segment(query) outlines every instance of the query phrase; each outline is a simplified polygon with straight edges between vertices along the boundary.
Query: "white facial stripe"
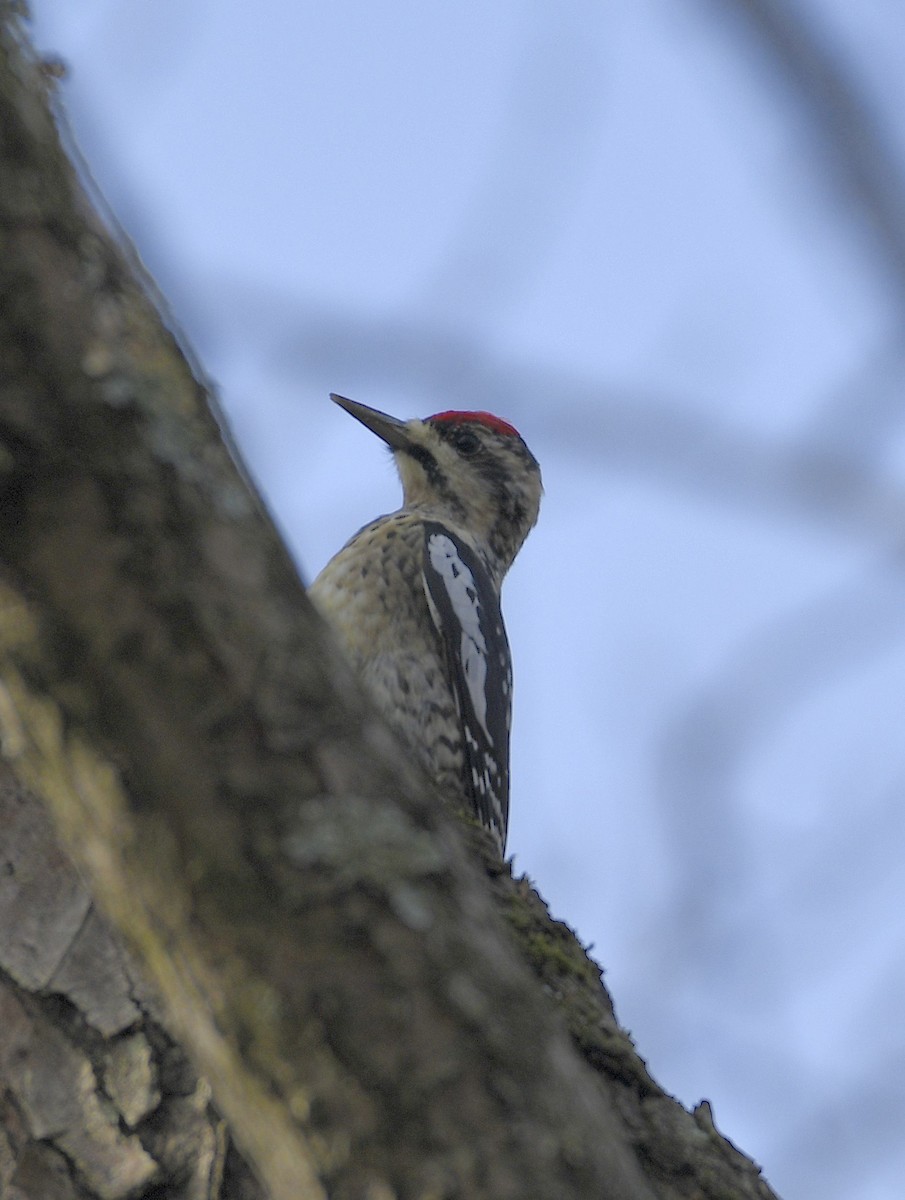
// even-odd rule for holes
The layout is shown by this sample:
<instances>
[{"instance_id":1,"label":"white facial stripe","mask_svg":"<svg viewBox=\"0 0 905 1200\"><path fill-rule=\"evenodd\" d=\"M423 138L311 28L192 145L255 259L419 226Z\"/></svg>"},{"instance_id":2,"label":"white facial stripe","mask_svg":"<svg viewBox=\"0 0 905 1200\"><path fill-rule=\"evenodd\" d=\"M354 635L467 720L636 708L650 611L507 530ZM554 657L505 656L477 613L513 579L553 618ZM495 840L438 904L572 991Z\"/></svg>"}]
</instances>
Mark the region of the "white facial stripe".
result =
<instances>
[{"instance_id":1,"label":"white facial stripe","mask_svg":"<svg viewBox=\"0 0 905 1200\"><path fill-rule=\"evenodd\" d=\"M452 539L440 534L431 534L428 539L428 552L431 564L443 582L449 596L452 608L461 629L460 654L463 672L474 712L491 746L493 741L488 729L486 704L487 648L481 624L481 610L473 575L461 558Z\"/></svg>"}]
</instances>

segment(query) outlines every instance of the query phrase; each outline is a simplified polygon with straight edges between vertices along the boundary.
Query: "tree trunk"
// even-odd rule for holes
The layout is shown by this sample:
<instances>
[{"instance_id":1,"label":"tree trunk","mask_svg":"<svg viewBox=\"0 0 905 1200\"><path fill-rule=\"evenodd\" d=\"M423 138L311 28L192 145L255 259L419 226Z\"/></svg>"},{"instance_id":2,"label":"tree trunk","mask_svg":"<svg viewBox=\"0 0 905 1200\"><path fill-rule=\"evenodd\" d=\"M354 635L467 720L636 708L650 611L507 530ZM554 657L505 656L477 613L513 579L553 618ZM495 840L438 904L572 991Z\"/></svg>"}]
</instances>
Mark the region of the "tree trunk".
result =
<instances>
[{"instance_id":1,"label":"tree trunk","mask_svg":"<svg viewBox=\"0 0 905 1200\"><path fill-rule=\"evenodd\" d=\"M9 6L0 6L0 562L0 741L8 775L1 783L0 1069L4 1090L0 1158L4 1195L20 1197L248 1197L389 1200L393 1197L543 1198L770 1197L757 1169L715 1131L706 1105L690 1116L655 1084L616 1022L598 970L525 882L481 860L371 710L307 598L284 548L226 445L218 419L128 256L92 211L61 148L49 111L46 76L24 45Z\"/></svg>"}]
</instances>

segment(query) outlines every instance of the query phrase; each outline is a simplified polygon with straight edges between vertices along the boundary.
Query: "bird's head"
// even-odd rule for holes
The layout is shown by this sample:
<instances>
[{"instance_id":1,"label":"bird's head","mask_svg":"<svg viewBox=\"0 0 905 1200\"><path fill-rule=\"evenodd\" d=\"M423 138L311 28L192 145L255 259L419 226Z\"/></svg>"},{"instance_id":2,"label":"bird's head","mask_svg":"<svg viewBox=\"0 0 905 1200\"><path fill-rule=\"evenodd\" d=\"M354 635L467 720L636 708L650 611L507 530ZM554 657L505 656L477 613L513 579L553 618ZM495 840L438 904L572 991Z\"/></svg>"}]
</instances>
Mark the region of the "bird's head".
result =
<instances>
[{"instance_id":1,"label":"bird's head","mask_svg":"<svg viewBox=\"0 0 905 1200\"><path fill-rule=\"evenodd\" d=\"M403 486L405 508L426 513L465 531L486 560L491 572L501 580L538 517L542 486L539 464L513 426L487 412L445 411L426 418L404 421L332 393L330 397L391 447Z\"/></svg>"}]
</instances>

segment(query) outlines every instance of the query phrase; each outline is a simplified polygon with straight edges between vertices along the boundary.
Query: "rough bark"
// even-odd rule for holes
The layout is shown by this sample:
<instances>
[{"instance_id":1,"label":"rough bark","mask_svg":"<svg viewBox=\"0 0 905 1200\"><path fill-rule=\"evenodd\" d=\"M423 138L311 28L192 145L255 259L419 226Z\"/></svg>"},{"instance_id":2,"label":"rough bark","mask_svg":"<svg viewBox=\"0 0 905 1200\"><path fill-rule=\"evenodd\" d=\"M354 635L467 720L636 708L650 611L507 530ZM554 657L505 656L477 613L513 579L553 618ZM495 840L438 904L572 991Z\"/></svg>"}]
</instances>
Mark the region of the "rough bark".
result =
<instances>
[{"instance_id":1,"label":"rough bark","mask_svg":"<svg viewBox=\"0 0 905 1200\"><path fill-rule=\"evenodd\" d=\"M170 1200L258 1200L264 1195L229 1142L225 1124L210 1102L210 1092L167 1031L160 1005L113 931L97 911L79 875L62 852L43 805L20 786L4 764L0 772L0 1072L4 1090L0 1120L0 1194L10 1200L52 1200L87 1196L113 1200L132 1195L148 1196L163 1184Z\"/></svg>"},{"instance_id":2,"label":"rough bark","mask_svg":"<svg viewBox=\"0 0 905 1200\"><path fill-rule=\"evenodd\" d=\"M2 788L0 1051L3 1091L0 1179L20 1197L237 1196L370 1198L770 1197L757 1169L717 1134L705 1108L690 1116L655 1085L616 1021L597 969L524 881L484 868L368 706L309 603L276 533L231 456L213 409L121 248L88 208L48 113L46 76L23 48L8 9L0 8L0 583L0 743L10 776Z\"/></svg>"}]
</instances>

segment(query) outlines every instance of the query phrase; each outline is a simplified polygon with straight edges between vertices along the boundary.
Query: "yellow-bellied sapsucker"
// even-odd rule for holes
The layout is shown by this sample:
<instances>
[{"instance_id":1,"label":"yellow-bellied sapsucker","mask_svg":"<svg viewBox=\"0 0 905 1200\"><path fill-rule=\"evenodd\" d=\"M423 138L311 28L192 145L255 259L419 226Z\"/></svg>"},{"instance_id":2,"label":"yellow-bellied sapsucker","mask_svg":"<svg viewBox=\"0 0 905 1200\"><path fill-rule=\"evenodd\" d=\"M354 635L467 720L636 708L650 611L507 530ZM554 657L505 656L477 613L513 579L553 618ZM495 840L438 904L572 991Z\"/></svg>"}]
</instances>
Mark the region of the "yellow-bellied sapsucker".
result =
<instances>
[{"instance_id":1,"label":"yellow-bellied sapsucker","mask_svg":"<svg viewBox=\"0 0 905 1200\"><path fill-rule=\"evenodd\" d=\"M480 823L492 833L502 856L507 834L512 677L510 653L500 607L501 582L538 516L542 488L539 465L513 426L486 412L440 412L426 419L400 420L335 394L331 398L391 447L405 494L400 510L365 525L329 563L311 586L312 598L334 627L359 674L391 726L452 804L471 806Z\"/></svg>"}]
</instances>

